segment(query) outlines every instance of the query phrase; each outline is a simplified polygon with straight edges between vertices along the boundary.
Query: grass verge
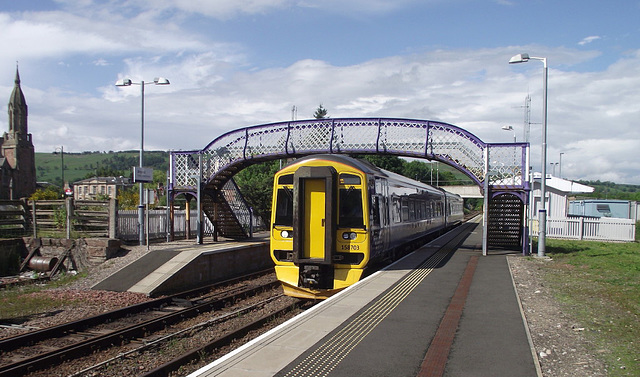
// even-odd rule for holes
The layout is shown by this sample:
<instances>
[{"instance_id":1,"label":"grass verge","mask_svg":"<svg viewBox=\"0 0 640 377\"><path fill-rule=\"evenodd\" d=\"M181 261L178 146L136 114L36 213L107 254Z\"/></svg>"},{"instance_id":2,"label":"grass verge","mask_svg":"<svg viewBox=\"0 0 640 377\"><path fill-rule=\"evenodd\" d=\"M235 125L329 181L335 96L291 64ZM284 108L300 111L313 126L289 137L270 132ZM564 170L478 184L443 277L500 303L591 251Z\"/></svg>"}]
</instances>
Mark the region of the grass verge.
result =
<instances>
[{"instance_id":1,"label":"grass verge","mask_svg":"<svg viewBox=\"0 0 640 377\"><path fill-rule=\"evenodd\" d=\"M601 355L606 365L610 376L640 376L640 243L609 243L582 241L547 240L547 255L553 258L553 262L547 264L545 277L552 290L567 312L571 313L597 348L593 351Z\"/></svg>"},{"instance_id":2,"label":"grass verge","mask_svg":"<svg viewBox=\"0 0 640 377\"><path fill-rule=\"evenodd\" d=\"M17 286L0 291L0 323L9 324L20 324L27 321L32 317L37 316L45 316L52 313L57 309L69 305L76 303L68 300L56 300L36 293L45 290L63 286L83 276L83 274L79 275L65 275L58 279L49 282L45 284Z\"/></svg>"}]
</instances>

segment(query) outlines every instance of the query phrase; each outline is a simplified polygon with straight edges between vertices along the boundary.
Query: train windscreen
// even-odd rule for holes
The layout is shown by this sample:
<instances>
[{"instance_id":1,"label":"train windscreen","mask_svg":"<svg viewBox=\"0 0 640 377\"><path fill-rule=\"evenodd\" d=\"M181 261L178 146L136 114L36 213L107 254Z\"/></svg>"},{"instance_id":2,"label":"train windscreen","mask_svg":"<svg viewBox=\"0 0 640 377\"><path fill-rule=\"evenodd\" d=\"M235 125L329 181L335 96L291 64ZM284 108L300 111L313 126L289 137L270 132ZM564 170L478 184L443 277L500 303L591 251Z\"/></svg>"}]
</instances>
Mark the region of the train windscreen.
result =
<instances>
[{"instance_id":1,"label":"train windscreen","mask_svg":"<svg viewBox=\"0 0 640 377\"><path fill-rule=\"evenodd\" d=\"M277 193L276 212L275 216L274 225L293 226L293 193L291 189L285 187L278 189Z\"/></svg>"},{"instance_id":2,"label":"train windscreen","mask_svg":"<svg viewBox=\"0 0 640 377\"><path fill-rule=\"evenodd\" d=\"M339 227L350 228L364 228L363 214L363 210L361 190L351 187L347 189L339 189Z\"/></svg>"}]
</instances>

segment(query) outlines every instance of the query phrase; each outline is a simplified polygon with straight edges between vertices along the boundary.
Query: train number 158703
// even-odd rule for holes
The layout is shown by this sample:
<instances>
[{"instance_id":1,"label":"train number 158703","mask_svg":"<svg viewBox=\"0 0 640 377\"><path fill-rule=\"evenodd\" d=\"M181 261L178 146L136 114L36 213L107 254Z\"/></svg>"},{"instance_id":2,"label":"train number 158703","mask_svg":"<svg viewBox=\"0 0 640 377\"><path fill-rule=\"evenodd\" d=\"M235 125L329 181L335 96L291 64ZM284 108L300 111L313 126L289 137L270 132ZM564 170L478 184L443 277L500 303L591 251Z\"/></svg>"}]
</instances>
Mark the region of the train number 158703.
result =
<instances>
[{"instance_id":1,"label":"train number 158703","mask_svg":"<svg viewBox=\"0 0 640 377\"><path fill-rule=\"evenodd\" d=\"M341 250L347 251L352 250L356 251L359 250L359 245L349 244L344 244L342 245L341 246Z\"/></svg>"}]
</instances>

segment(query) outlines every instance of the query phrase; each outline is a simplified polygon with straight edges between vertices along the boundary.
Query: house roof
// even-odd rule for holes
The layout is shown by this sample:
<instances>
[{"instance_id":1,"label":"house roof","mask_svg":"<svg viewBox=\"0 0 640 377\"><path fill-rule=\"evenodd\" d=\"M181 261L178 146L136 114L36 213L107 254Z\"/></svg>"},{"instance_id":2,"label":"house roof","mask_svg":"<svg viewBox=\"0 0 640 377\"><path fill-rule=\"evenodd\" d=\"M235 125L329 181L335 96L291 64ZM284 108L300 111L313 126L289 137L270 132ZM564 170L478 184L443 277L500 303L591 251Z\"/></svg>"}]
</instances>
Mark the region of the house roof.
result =
<instances>
[{"instance_id":1,"label":"house roof","mask_svg":"<svg viewBox=\"0 0 640 377\"><path fill-rule=\"evenodd\" d=\"M547 174L546 185L559 191L571 194L584 193L590 193L594 191L593 187L582 184L572 181L552 176L551 174ZM540 184L541 173L533 173L534 182Z\"/></svg>"},{"instance_id":2,"label":"house roof","mask_svg":"<svg viewBox=\"0 0 640 377\"><path fill-rule=\"evenodd\" d=\"M130 178L120 177L93 177L90 178L74 182L73 185L90 184L92 183L97 184L107 184L126 185L131 184Z\"/></svg>"}]
</instances>

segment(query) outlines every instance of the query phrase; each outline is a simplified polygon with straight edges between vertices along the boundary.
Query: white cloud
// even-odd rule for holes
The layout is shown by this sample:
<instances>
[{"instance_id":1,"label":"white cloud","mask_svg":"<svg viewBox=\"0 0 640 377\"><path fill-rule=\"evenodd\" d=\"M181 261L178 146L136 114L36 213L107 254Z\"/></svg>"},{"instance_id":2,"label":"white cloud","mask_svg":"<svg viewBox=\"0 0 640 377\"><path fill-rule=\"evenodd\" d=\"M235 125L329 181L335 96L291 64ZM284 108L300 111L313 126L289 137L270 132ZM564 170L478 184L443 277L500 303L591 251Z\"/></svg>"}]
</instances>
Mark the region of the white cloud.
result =
<instances>
[{"instance_id":1,"label":"white cloud","mask_svg":"<svg viewBox=\"0 0 640 377\"><path fill-rule=\"evenodd\" d=\"M523 101L529 89L532 99L532 122L540 123L541 93L540 67L533 65L516 68L505 63L514 47L481 50L451 50L379 59L341 68L319 60L301 60L287 67L253 71L229 71L220 75L222 65L233 66L233 62L222 63L212 54L185 54L165 67L161 58L155 62L154 69L173 73L171 86L146 89L146 149L200 149L223 133L236 128L290 119L292 105L298 106L298 119L310 118L319 103L323 103L331 117L396 117L439 120L465 128L487 142L509 142L514 134L501 130L502 125L514 125L518 140L522 140ZM549 78L551 89L549 99L548 162L557 162L557 155L563 151L563 175L570 178L611 180L621 183L640 183L639 167L635 155L640 146L637 124L640 112L634 104L640 102L640 67L640 54L634 54L599 73L579 73L552 69ZM139 89L117 87L105 88L105 98L119 101L107 102L98 98L64 98L46 93L28 99L30 106L30 124L37 148L52 149L50 133L67 126L68 151L136 149L139 137ZM532 165L539 166L540 125L533 123L531 133ZM550 49L546 54L556 61L572 53L575 60L582 60L591 54L563 49ZM130 61L130 72L137 72L137 61Z\"/></svg>"},{"instance_id":2,"label":"white cloud","mask_svg":"<svg viewBox=\"0 0 640 377\"><path fill-rule=\"evenodd\" d=\"M42 13L27 13L20 15L11 15L0 12L0 27L3 31L0 46L1 51L19 51L21 58L46 58L66 56L70 54L120 54L126 51L168 52L175 51L201 51L206 49L207 45L192 35L188 36L169 23L163 23L161 28L152 20L141 22L129 22L113 14L108 14L117 18L108 20L77 16L62 12L44 12Z\"/></svg>"},{"instance_id":3,"label":"white cloud","mask_svg":"<svg viewBox=\"0 0 640 377\"><path fill-rule=\"evenodd\" d=\"M91 15L92 17L107 14L134 15L137 20L166 18L177 19L182 17L186 14L199 14L211 18L225 20L241 16L261 14L296 8L311 8L326 12L355 16L363 14L382 14L392 12L418 4L422 5L430 3L447 3L442 0L317 0L166 0L118 0L105 3L93 0L57 0L65 5L66 11ZM508 0L505 4L509 4Z\"/></svg>"},{"instance_id":4,"label":"white cloud","mask_svg":"<svg viewBox=\"0 0 640 377\"><path fill-rule=\"evenodd\" d=\"M93 64L97 66L107 66L111 64L105 59L100 58L93 61Z\"/></svg>"},{"instance_id":5,"label":"white cloud","mask_svg":"<svg viewBox=\"0 0 640 377\"><path fill-rule=\"evenodd\" d=\"M594 41L601 39L601 37L599 36L588 36L577 43L582 46L585 45L592 43Z\"/></svg>"},{"instance_id":6,"label":"white cloud","mask_svg":"<svg viewBox=\"0 0 640 377\"><path fill-rule=\"evenodd\" d=\"M440 3L440 0L432 0L426 1L422 0L397 0L393 1L385 0L297 0L298 6L320 9L329 12L345 14L373 14L386 13L405 8L410 5L429 3Z\"/></svg>"}]
</instances>

